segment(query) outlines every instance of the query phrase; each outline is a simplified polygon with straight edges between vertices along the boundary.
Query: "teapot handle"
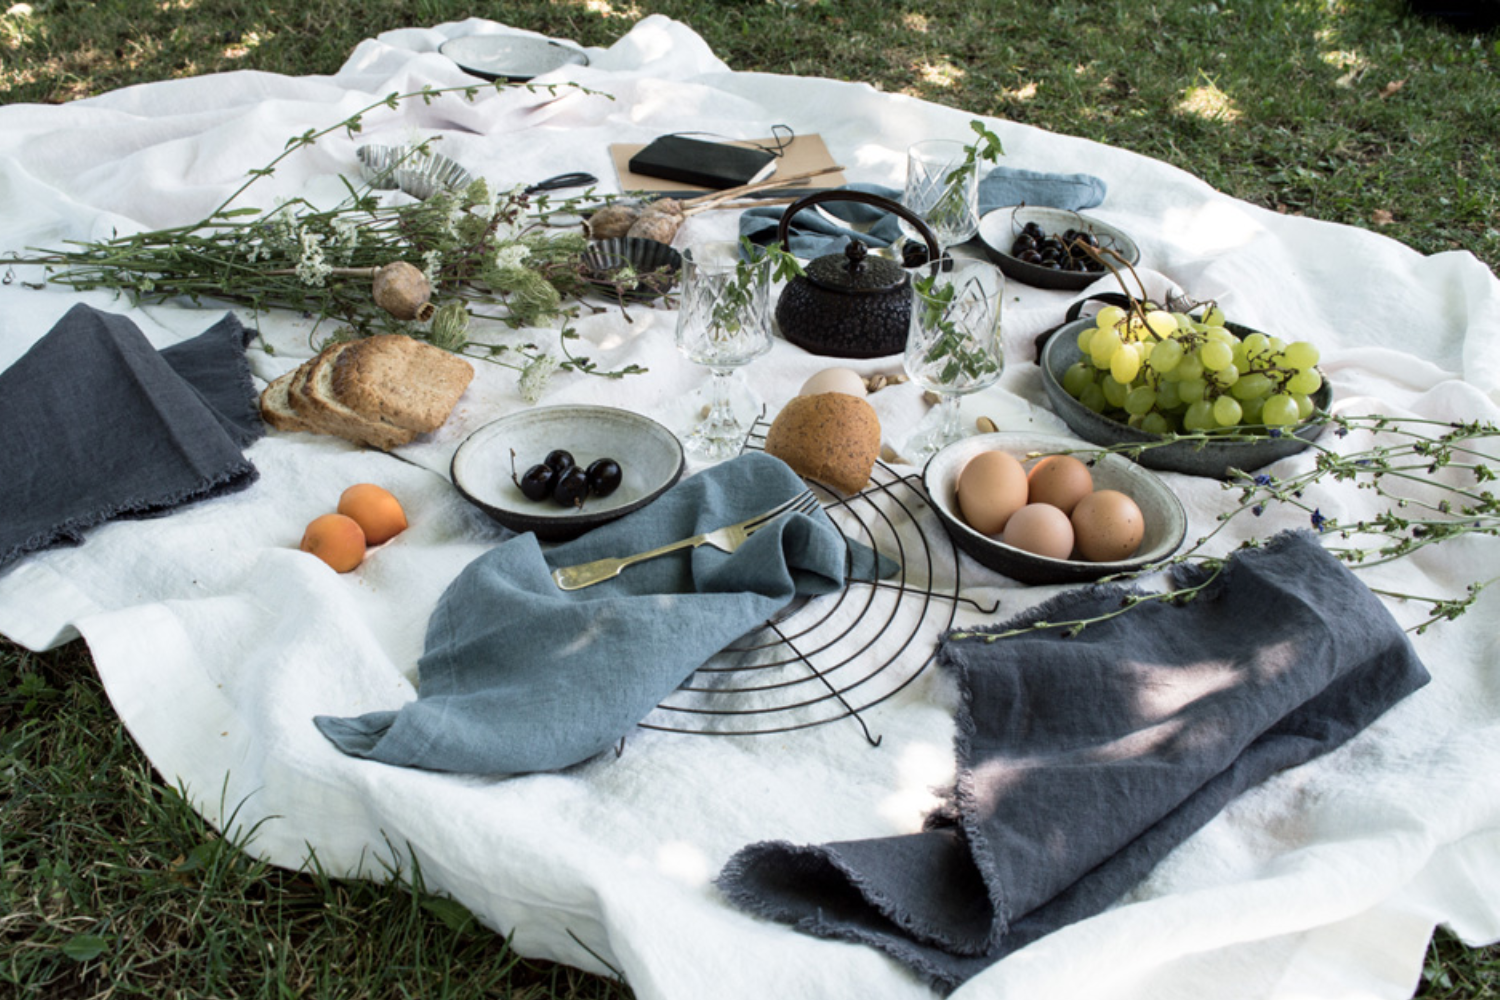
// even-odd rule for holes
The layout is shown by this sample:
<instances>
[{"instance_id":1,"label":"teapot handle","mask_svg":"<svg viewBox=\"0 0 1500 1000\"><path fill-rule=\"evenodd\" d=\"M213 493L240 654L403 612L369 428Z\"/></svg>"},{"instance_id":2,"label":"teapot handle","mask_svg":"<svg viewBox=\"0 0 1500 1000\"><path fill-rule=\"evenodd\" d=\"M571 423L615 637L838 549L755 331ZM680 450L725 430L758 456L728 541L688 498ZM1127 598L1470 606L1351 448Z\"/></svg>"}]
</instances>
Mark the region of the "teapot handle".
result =
<instances>
[{"instance_id":1,"label":"teapot handle","mask_svg":"<svg viewBox=\"0 0 1500 1000\"><path fill-rule=\"evenodd\" d=\"M893 200L877 194L854 190L833 189L811 193L802 197L788 206L782 215L777 228L777 240L784 248L787 243L791 220L799 212L816 204L832 201L851 201L870 205L896 214L912 224L925 241L930 260L935 261L941 258L941 251L935 234L926 222L904 206Z\"/></svg>"}]
</instances>

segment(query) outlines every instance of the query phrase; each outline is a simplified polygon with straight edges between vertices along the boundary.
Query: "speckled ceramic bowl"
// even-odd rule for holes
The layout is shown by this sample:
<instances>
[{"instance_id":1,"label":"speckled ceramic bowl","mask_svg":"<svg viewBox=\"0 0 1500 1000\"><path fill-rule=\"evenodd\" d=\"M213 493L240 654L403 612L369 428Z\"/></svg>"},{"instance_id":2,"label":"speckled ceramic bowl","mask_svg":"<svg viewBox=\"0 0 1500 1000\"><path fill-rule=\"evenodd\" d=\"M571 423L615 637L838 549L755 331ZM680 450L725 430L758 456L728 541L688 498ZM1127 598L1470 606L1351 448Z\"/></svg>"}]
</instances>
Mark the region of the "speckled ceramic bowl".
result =
<instances>
[{"instance_id":1,"label":"speckled ceramic bowl","mask_svg":"<svg viewBox=\"0 0 1500 1000\"><path fill-rule=\"evenodd\" d=\"M630 411L600 406L567 405L531 408L503 417L474 431L455 452L451 465L451 480L463 496L501 524L516 532L533 532L541 541L565 541L647 505L678 481L685 467L683 448L673 433L657 422ZM511 477L542 461L553 449L567 449L584 468L598 458L611 457L621 465L622 484L606 498L589 497L582 507L562 507L549 500L527 500Z\"/></svg>"},{"instance_id":2,"label":"speckled ceramic bowl","mask_svg":"<svg viewBox=\"0 0 1500 1000\"><path fill-rule=\"evenodd\" d=\"M1325 430L1325 423L1309 421L1278 438L1200 442L1186 441L1141 450L1138 462L1151 468L1221 479L1229 478L1232 469L1250 472L1305 449ZM1063 388L1062 378L1068 367L1083 357L1077 343L1079 333L1094 322L1090 317L1060 327L1047 341L1040 356L1044 387L1052 408L1074 432L1087 441L1103 446L1156 442L1161 438L1089 410ZM1326 379L1312 400L1319 411L1326 411L1332 400L1332 390ZM1242 337L1253 331L1232 323L1227 328Z\"/></svg>"},{"instance_id":3,"label":"speckled ceramic bowl","mask_svg":"<svg viewBox=\"0 0 1500 1000\"><path fill-rule=\"evenodd\" d=\"M1080 290L1107 276L1108 272L1073 272L1057 270L1020 260L1009 251L1028 222L1036 222L1045 233L1060 235L1069 229L1090 232L1099 239L1101 245L1117 252L1133 265L1140 261L1139 247L1124 231L1087 215L1067 210L1036 206L1013 206L993 210L985 214L980 223L979 237L994 261L1007 276L1033 287L1073 291Z\"/></svg>"},{"instance_id":4,"label":"speckled ceramic bowl","mask_svg":"<svg viewBox=\"0 0 1500 1000\"><path fill-rule=\"evenodd\" d=\"M1187 524L1185 510L1171 489L1158 476L1117 454L1082 451L1076 441L1057 436L1004 432L971 436L946 447L929 460L923 471L924 487L942 524L958 547L981 564L1015 580L1029 584L1065 584L1090 582L1110 575L1130 572L1171 556L1183 542ZM1144 534L1139 550L1130 559L1106 562L1054 559L1029 553L972 529L961 516L957 501L957 480L963 468L977 454L994 450L1010 453L1028 468L1041 456L1067 452L1090 464L1095 489L1113 489L1128 495L1142 511Z\"/></svg>"}]
</instances>

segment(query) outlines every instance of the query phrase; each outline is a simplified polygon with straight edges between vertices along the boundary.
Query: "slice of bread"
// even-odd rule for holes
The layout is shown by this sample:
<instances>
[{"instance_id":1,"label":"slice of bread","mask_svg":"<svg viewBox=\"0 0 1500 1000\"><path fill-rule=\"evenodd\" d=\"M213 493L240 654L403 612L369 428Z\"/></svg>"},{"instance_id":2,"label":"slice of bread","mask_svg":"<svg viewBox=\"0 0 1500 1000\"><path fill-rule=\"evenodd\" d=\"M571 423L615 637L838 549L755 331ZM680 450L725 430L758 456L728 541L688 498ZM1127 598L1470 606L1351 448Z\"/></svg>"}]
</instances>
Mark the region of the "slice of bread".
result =
<instances>
[{"instance_id":1,"label":"slice of bread","mask_svg":"<svg viewBox=\"0 0 1500 1000\"><path fill-rule=\"evenodd\" d=\"M474 376L472 364L456 355L403 335L378 335L356 342L351 349L340 352L332 363L327 380L337 401L375 422L429 434L444 423Z\"/></svg>"},{"instance_id":2,"label":"slice of bread","mask_svg":"<svg viewBox=\"0 0 1500 1000\"><path fill-rule=\"evenodd\" d=\"M433 432L445 422L475 374L469 361L403 335L383 335L333 344L297 368L274 379L260 395L263 420L276 429L335 435L360 444L387 451L410 442L419 434Z\"/></svg>"},{"instance_id":3,"label":"slice of bread","mask_svg":"<svg viewBox=\"0 0 1500 1000\"><path fill-rule=\"evenodd\" d=\"M293 410L289 395L294 382L300 375L305 377L305 370L311 363L306 361L302 366L286 373L273 380L260 395L260 410L263 420L269 425L277 429L287 431L315 431L314 427Z\"/></svg>"},{"instance_id":4,"label":"slice of bread","mask_svg":"<svg viewBox=\"0 0 1500 1000\"><path fill-rule=\"evenodd\" d=\"M334 344L319 354L300 383L294 383L295 395L289 394L293 409L318 430L386 451L408 443L416 437L417 431L372 418L347 406L338 399L331 386L335 362L343 353L358 346L359 340Z\"/></svg>"}]
</instances>

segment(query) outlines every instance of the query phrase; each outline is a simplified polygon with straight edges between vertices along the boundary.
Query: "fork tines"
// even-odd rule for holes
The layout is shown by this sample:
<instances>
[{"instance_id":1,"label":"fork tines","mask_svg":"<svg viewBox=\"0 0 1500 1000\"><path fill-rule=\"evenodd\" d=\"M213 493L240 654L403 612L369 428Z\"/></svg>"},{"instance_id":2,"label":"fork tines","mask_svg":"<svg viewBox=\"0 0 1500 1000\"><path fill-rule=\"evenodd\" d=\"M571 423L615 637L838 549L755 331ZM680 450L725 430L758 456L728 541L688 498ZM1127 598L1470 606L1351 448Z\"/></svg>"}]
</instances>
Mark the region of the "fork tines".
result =
<instances>
[{"instance_id":1,"label":"fork tines","mask_svg":"<svg viewBox=\"0 0 1500 1000\"><path fill-rule=\"evenodd\" d=\"M776 507L771 509L743 526L748 535L788 513L798 513L811 514L821 507L811 490L805 490Z\"/></svg>"}]
</instances>

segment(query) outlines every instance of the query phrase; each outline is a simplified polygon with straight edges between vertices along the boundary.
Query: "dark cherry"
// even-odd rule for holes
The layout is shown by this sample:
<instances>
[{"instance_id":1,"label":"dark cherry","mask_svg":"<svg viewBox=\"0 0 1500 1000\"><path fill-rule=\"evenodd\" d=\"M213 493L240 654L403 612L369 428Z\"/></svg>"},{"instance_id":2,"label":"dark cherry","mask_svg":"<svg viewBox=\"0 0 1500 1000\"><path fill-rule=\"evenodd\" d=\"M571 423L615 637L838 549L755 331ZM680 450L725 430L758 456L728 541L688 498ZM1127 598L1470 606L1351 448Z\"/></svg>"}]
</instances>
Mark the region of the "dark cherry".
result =
<instances>
[{"instance_id":1,"label":"dark cherry","mask_svg":"<svg viewBox=\"0 0 1500 1000\"><path fill-rule=\"evenodd\" d=\"M1043 259L1042 255L1034 249L1024 251L1017 255L1018 259L1025 262L1035 264L1039 264Z\"/></svg>"},{"instance_id":2,"label":"dark cherry","mask_svg":"<svg viewBox=\"0 0 1500 1000\"><path fill-rule=\"evenodd\" d=\"M562 449L558 449L549 453L542 463L550 468L560 476L565 474L575 466L575 460L571 453Z\"/></svg>"},{"instance_id":3,"label":"dark cherry","mask_svg":"<svg viewBox=\"0 0 1500 1000\"><path fill-rule=\"evenodd\" d=\"M610 458L601 458L590 464L586 473L590 491L594 496L603 497L610 495L618 488L622 480L622 470L618 462Z\"/></svg>"},{"instance_id":4,"label":"dark cherry","mask_svg":"<svg viewBox=\"0 0 1500 1000\"><path fill-rule=\"evenodd\" d=\"M589 491L589 479L586 471L575 465L558 478L553 488L552 498L556 504L566 507L581 507Z\"/></svg>"},{"instance_id":5,"label":"dark cherry","mask_svg":"<svg viewBox=\"0 0 1500 1000\"><path fill-rule=\"evenodd\" d=\"M526 498L533 501L540 501L550 496L554 485L555 475L554 471L544 464L537 464L529 468L516 482L521 491Z\"/></svg>"}]
</instances>

